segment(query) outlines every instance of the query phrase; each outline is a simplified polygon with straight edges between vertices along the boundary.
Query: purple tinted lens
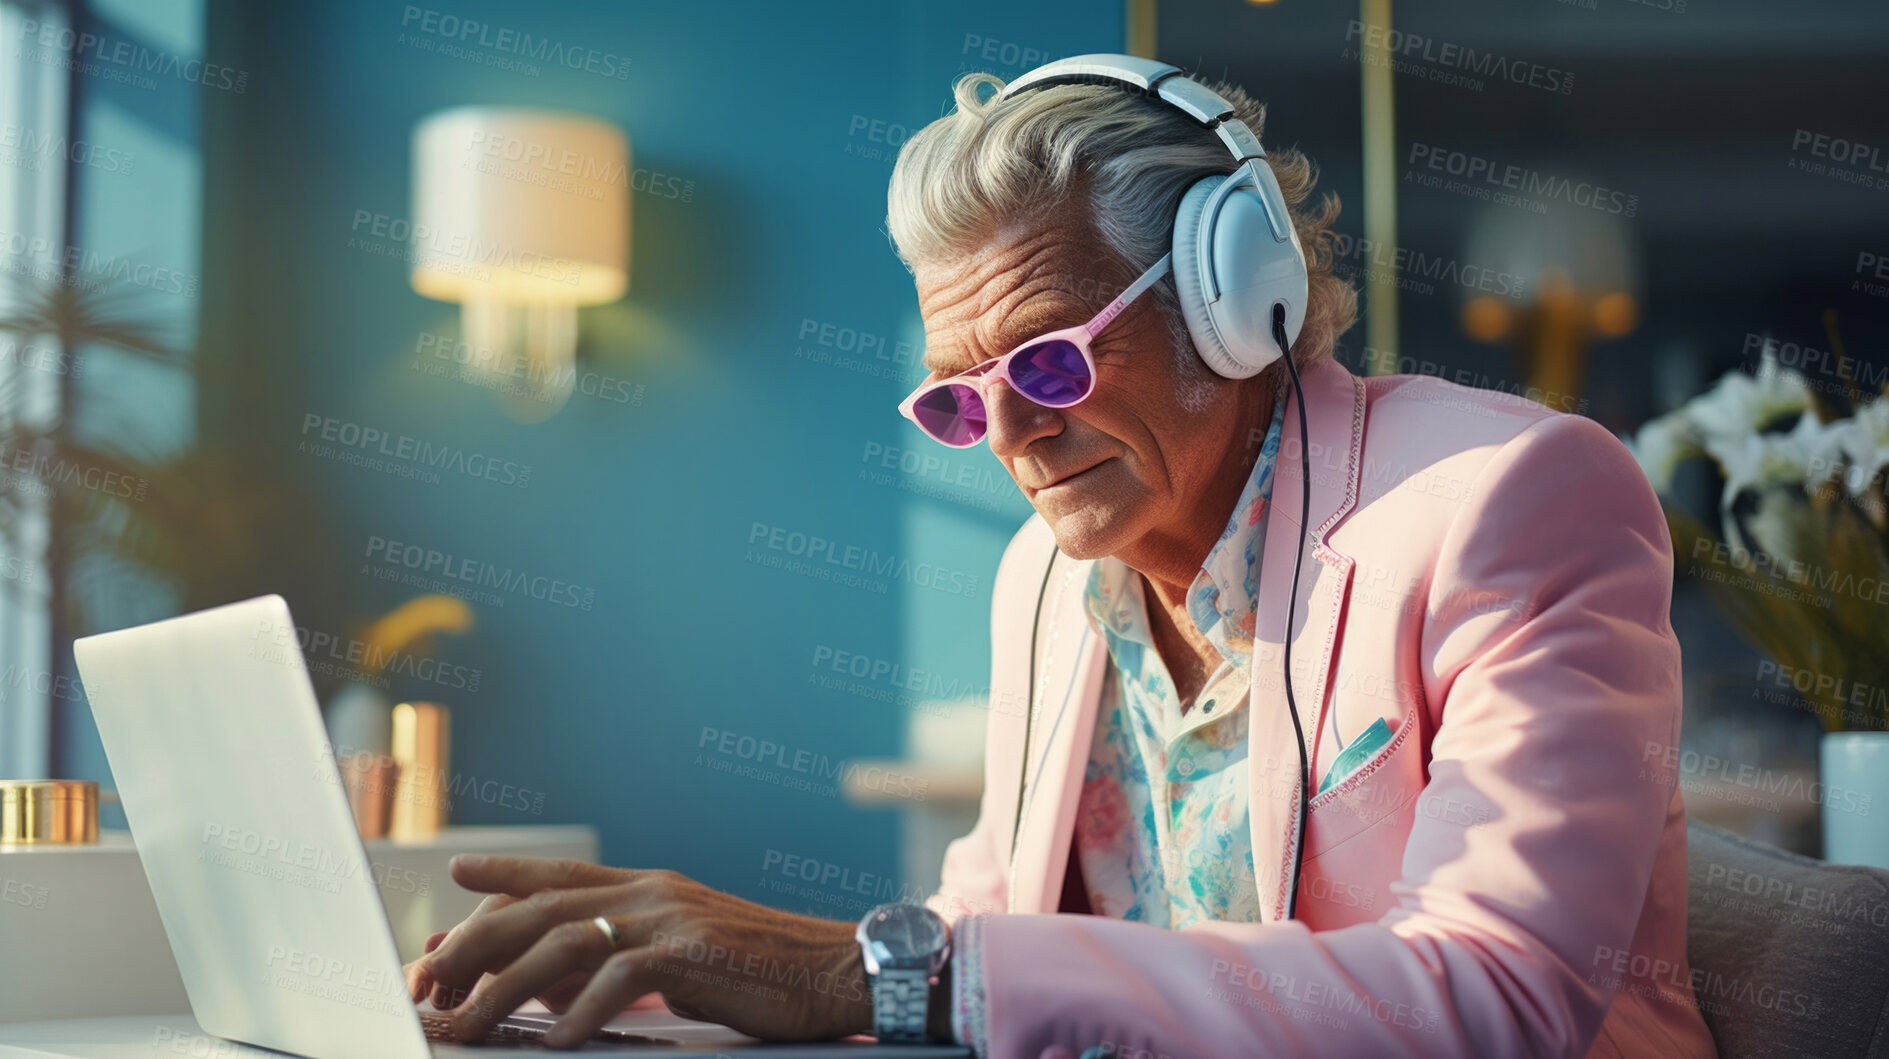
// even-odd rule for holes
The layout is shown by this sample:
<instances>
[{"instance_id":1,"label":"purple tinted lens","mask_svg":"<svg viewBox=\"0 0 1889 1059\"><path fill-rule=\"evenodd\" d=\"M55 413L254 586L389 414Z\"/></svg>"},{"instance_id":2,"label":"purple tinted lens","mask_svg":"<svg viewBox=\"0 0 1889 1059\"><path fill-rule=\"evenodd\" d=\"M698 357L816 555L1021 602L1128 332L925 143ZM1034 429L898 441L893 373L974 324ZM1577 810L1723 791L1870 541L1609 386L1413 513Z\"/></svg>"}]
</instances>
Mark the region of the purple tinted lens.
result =
<instances>
[{"instance_id":1,"label":"purple tinted lens","mask_svg":"<svg viewBox=\"0 0 1889 1059\"><path fill-rule=\"evenodd\" d=\"M985 432L987 419L984 404L976 389L968 385L954 384L940 387L929 392L914 403L915 419L923 430L935 439L949 445L967 446L981 439Z\"/></svg>"},{"instance_id":2,"label":"purple tinted lens","mask_svg":"<svg viewBox=\"0 0 1889 1059\"><path fill-rule=\"evenodd\" d=\"M1079 348L1073 342L1058 339L1040 343L1019 352L1011 363L1010 373L1019 391L1025 396L1038 403L1054 407L1070 406L1087 396L1093 381L1087 364Z\"/></svg>"}]
</instances>

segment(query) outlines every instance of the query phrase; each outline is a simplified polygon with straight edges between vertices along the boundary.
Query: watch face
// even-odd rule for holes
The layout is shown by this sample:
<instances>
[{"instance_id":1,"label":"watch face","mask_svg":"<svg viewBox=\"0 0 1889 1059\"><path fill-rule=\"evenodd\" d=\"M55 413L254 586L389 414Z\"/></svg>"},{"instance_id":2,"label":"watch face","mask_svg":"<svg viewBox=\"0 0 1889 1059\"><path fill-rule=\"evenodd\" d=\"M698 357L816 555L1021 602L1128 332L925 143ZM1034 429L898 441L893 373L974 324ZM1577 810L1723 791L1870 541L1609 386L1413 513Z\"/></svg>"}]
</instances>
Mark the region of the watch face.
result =
<instances>
[{"instance_id":1,"label":"watch face","mask_svg":"<svg viewBox=\"0 0 1889 1059\"><path fill-rule=\"evenodd\" d=\"M896 966L920 960L945 947L948 935L943 920L930 910L920 905L910 904L894 904L876 909L861 926L861 935L880 955L881 961Z\"/></svg>"}]
</instances>

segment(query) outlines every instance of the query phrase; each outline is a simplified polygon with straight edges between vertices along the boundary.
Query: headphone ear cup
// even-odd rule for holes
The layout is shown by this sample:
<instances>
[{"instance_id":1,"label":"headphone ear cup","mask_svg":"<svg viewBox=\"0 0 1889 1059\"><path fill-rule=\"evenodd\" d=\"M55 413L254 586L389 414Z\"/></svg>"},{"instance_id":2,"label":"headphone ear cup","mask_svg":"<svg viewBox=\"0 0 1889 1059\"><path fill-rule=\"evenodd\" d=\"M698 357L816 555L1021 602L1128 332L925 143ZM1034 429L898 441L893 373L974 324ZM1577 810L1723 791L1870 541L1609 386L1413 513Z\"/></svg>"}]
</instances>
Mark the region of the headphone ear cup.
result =
<instances>
[{"instance_id":1,"label":"headphone ear cup","mask_svg":"<svg viewBox=\"0 0 1889 1059\"><path fill-rule=\"evenodd\" d=\"M1204 207L1209 196L1227 177L1216 175L1203 178L1191 186L1184 195L1177 210L1172 239L1172 270L1181 311L1196 350L1203 361L1218 375L1229 378L1242 378L1252 374L1242 370L1215 327L1212 315L1205 302L1204 279L1201 273L1199 250Z\"/></svg>"},{"instance_id":2,"label":"headphone ear cup","mask_svg":"<svg viewBox=\"0 0 1889 1059\"><path fill-rule=\"evenodd\" d=\"M1285 354L1273 337L1274 306L1284 306L1287 346L1298 338L1307 307L1308 273L1296 231L1287 225L1288 240L1275 239L1269 217L1269 201L1285 208L1271 171L1258 162L1262 186L1257 188L1240 173L1231 178L1242 182L1221 194L1227 176L1204 177L1189 189L1177 210L1173 241L1173 266L1182 312L1202 360L1224 378L1242 379L1254 376ZM1209 304L1206 291L1216 289L1219 296Z\"/></svg>"}]
</instances>

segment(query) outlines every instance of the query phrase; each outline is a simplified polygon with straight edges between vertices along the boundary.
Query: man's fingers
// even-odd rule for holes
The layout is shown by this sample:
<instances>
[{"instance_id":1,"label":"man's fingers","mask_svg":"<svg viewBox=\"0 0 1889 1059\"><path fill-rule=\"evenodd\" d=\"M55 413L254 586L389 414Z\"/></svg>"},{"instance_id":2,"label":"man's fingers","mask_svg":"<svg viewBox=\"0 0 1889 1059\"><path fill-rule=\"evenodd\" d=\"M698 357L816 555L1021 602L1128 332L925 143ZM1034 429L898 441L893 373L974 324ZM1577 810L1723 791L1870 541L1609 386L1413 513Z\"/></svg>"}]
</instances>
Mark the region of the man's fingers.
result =
<instances>
[{"instance_id":1,"label":"man's fingers","mask_svg":"<svg viewBox=\"0 0 1889 1059\"><path fill-rule=\"evenodd\" d=\"M601 930L587 920L562 923L543 935L529 950L496 975L487 976L456 1011L454 1025L460 1040L470 1042L482 1038L492 1025L525 1002L576 971L595 970L613 953L612 946Z\"/></svg>"},{"instance_id":2,"label":"man's fingers","mask_svg":"<svg viewBox=\"0 0 1889 1059\"><path fill-rule=\"evenodd\" d=\"M588 983L592 973L588 971L578 971L567 975L564 979L538 995L537 999L555 1014L563 1014Z\"/></svg>"},{"instance_id":3,"label":"man's fingers","mask_svg":"<svg viewBox=\"0 0 1889 1059\"><path fill-rule=\"evenodd\" d=\"M546 1034L543 1042L549 1047L559 1048L574 1047L586 1041L631 1003L655 988L652 948L622 950L609 956L591 976L588 984Z\"/></svg>"},{"instance_id":4,"label":"man's fingers","mask_svg":"<svg viewBox=\"0 0 1889 1059\"><path fill-rule=\"evenodd\" d=\"M423 952L430 953L445 939L449 932L447 931L440 931L429 936L425 943Z\"/></svg>"},{"instance_id":5,"label":"man's fingers","mask_svg":"<svg viewBox=\"0 0 1889 1059\"><path fill-rule=\"evenodd\" d=\"M567 921L589 922L593 917L611 912L622 902L622 894L613 888L543 890L526 899L515 900L487 914L471 918L458 925L434 951L421 958L432 981L447 987L471 987L481 974L499 972L556 926ZM602 932L592 925L587 928L601 940Z\"/></svg>"},{"instance_id":6,"label":"man's fingers","mask_svg":"<svg viewBox=\"0 0 1889 1059\"><path fill-rule=\"evenodd\" d=\"M450 870L453 880L466 889L481 893L510 895L521 899L546 888L572 888L601 886L626 881L631 875L631 871L566 859L461 854L451 859Z\"/></svg>"},{"instance_id":7,"label":"man's fingers","mask_svg":"<svg viewBox=\"0 0 1889 1059\"><path fill-rule=\"evenodd\" d=\"M431 986L430 1002L436 1010L450 1011L464 1001L471 990L463 987L451 986L436 983Z\"/></svg>"}]
</instances>

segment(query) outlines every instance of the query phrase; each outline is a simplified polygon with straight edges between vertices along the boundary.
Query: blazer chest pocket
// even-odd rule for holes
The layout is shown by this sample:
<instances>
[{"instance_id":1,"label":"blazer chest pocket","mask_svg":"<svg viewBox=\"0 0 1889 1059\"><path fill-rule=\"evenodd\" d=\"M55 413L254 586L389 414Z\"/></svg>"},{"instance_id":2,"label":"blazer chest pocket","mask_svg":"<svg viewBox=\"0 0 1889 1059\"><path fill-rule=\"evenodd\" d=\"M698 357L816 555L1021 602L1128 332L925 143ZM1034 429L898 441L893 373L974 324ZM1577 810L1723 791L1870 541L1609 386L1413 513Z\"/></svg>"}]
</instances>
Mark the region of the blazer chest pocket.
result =
<instances>
[{"instance_id":1,"label":"blazer chest pocket","mask_svg":"<svg viewBox=\"0 0 1889 1059\"><path fill-rule=\"evenodd\" d=\"M1389 741L1344 779L1314 797L1309 804L1304 855L1308 860L1359 834L1413 800L1423 789L1422 749L1416 708L1414 704L1400 720Z\"/></svg>"}]
</instances>

